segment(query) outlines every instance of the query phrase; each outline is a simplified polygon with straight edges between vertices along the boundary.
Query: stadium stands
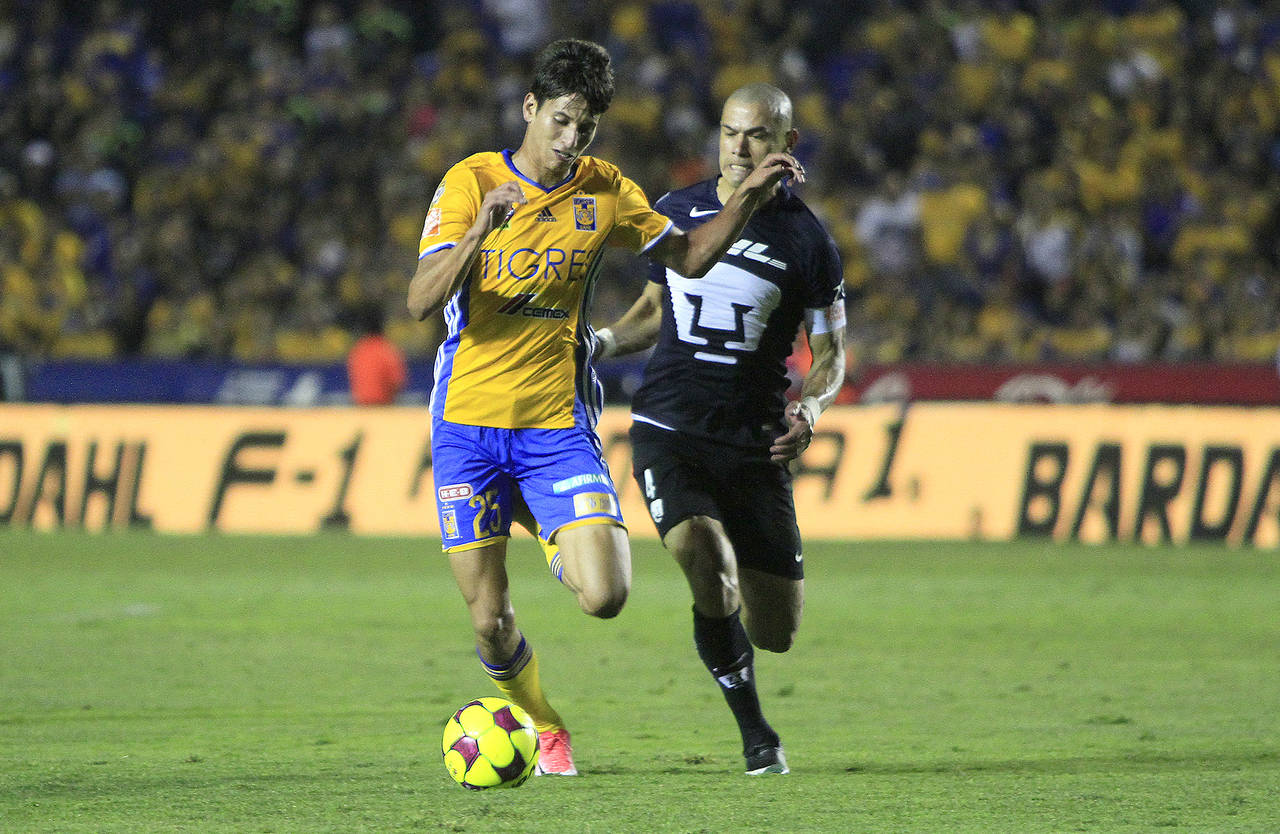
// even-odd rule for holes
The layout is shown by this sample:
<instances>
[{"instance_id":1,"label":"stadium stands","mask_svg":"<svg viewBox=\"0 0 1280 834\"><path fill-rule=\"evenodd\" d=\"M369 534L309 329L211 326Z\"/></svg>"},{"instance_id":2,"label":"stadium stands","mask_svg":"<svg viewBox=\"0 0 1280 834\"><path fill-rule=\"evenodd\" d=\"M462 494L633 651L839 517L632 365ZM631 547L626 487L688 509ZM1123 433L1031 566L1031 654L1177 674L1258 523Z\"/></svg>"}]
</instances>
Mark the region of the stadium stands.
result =
<instances>
[{"instance_id":1,"label":"stadium stands","mask_svg":"<svg viewBox=\"0 0 1280 834\"><path fill-rule=\"evenodd\" d=\"M372 301L388 310L388 334L411 356L428 356L439 337L436 326L409 321L402 302L427 201L444 169L471 149L508 147L519 137L518 103L531 54L548 38L572 34L605 42L617 62L619 91L593 152L620 163L653 197L711 173L712 136L722 95L745 80L773 80L793 94L809 179L804 188L842 247L850 296L849 341L859 361L1269 361L1280 340L1280 5L1122 0L1099 3L841 3L830 0L478 0L322 2L234 0L187 15L161 4L7 1L0 10L0 352L35 358L151 357L334 362L346 355L356 312ZM643 281L639 263L613 255L597 298L600 319L625 309Z\"/></svg>"}]
</instances>

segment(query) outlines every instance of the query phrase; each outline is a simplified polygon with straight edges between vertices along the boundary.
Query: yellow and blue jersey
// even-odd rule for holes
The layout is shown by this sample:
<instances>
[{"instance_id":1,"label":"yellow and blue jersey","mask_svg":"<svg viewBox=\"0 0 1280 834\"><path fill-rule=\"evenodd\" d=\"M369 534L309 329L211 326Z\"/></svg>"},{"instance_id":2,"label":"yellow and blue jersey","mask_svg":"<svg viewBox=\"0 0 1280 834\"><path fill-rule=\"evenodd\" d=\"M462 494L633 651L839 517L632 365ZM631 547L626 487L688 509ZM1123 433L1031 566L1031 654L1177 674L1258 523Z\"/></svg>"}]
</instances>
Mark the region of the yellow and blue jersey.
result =
<instances>
[{"instance_id":1,"label":"yellow and blue jersey","mask_svg":"<svg viewBox=\"0 0 1280 834\"><path fill-rule=\"evenodd\" d=\"M653 209L640 188L613 165L593 157L581 156L566 181L548 189L522 176L512 163L510 151L478 153L454 165L445 175L431 202L419 247L419 258L455 245L474 222L485 194L505 181L518 180L527 199L503 225L486 236L469 276L443 309L448 333L436 356L431 414L453 423L500 428L562 428L595 423L603 397L589 360L592 336L587 314L604 246L614 246L644 253L672 228L671 222Z\"/></svg>"}]
</instances>

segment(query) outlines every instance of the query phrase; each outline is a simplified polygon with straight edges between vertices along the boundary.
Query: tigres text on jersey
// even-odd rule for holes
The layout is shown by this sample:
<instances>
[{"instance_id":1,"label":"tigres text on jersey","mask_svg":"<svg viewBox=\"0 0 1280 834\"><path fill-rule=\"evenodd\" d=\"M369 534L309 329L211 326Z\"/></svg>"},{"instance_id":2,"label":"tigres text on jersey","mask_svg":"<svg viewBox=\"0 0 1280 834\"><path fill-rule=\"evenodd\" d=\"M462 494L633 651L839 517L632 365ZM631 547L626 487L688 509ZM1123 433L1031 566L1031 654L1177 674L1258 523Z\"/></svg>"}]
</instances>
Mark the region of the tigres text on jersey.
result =
<instances>
[{"instance_id":1,"label":"tigres text on jersey","mask_svg":"<svg viewBox=\"0 0 1280 834\"><path fill-rule=\"evenodd\" d=\"M431 202L419 247L419 259L456 244L476 219L484 194L506 181L518 180L528 201L486 238L470 274L443 310L448 331L435 359L435 385L431 398L431 414L451 422L500 428L567 428L582 420L593 426L602 404L602 391L590 364L589 305L603 247L614 246L644 253L672 228L670 220L654 211L640 188L610 163L582 155L564 182L548 189L522 176L511 161L511 151L479 153L459 162L446 173Z\"/></svg>"}]
</instances>

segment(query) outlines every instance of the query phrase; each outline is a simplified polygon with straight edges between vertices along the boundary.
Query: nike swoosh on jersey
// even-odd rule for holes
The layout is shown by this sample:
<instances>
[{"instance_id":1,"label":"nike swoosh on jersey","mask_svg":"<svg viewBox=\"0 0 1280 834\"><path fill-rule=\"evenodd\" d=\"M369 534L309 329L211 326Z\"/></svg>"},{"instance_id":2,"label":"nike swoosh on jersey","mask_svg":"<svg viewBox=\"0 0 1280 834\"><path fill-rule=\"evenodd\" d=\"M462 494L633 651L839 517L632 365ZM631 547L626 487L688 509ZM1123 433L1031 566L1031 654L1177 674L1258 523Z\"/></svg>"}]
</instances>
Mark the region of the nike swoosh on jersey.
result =
<instances>
[{"instance_id":1,"label":"nike swoosh on jersey","mask_svg":"<svg viewBox=\"0 0 1280 834\"><path fill-rule=\"evenodd\" d=\"M720 209L703 209L691 208L688 215L692 218L697 218L718 213Z\"/></svg>"}]
</instances>

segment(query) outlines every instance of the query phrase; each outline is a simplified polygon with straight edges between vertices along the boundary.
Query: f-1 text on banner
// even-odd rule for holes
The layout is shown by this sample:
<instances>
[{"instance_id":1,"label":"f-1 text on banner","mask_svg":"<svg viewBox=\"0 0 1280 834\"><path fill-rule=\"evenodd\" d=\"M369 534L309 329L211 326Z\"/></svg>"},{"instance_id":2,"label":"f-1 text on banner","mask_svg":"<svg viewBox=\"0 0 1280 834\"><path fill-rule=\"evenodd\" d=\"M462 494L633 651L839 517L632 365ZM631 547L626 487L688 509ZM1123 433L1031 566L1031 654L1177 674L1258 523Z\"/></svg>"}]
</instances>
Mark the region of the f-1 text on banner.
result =
<instances>
[{"instance_id":1,"label":"f-1 text on banner","mask_svg":"<svg viewBox=\"0 0 1280 834\"><path fill-rule=\"evenodd\" d=\"M1163 542L1211 541L1266 547L1280 547L1280 409L1218 407L921 403L906 408L888 405L834 409L824 414L813 444L796 468L795 493L801 529L807 537L859 539L1006 539L1035 536L1053 540ZM167 532L201 531L302 533L327 529L386 535L437 535L427 414L421 408L263 408L0 405L0 526L103 529L135 527ZM627 411L608 410L598 427L632 535L654 536L643 497L631 478Z\"/></svg>"}]
</instances>

